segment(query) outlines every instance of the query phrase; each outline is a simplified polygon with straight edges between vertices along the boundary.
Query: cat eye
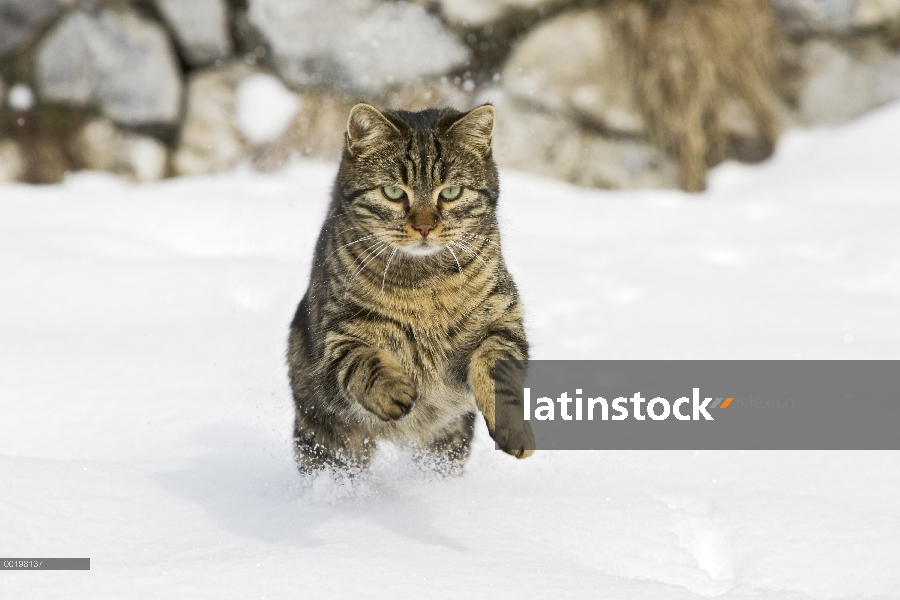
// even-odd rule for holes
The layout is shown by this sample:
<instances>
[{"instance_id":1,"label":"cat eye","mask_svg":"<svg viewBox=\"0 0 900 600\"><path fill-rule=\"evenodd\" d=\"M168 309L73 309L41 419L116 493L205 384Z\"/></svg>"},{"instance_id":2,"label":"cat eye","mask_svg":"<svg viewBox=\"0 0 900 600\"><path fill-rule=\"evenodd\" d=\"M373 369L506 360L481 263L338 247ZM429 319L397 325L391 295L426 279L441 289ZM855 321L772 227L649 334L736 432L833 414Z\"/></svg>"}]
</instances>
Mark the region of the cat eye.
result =
<instances>
[{"instance_id":1,"label":"cat eye","mask_svg":"<svg viewBox=\"0 0 900 600\"><path fill-rule=\"evenodd\" d=\"M440 197L445 200L454 200L460 197L462 192L463 188L458 186L444 188L440 193Z\"/></svg>"},{"instance_id":2,"label":"cat eye","mask_svg":"<svg viewBox=\"0 0 900 600\"><path fill-rule=\"evenodd\" d=\"M392 201L399 201L403 199L406 195L405 191L401 188L393 186L385 186L381 188L381 190L384 196L388 199Z\"/></svg>"}]
</instances>

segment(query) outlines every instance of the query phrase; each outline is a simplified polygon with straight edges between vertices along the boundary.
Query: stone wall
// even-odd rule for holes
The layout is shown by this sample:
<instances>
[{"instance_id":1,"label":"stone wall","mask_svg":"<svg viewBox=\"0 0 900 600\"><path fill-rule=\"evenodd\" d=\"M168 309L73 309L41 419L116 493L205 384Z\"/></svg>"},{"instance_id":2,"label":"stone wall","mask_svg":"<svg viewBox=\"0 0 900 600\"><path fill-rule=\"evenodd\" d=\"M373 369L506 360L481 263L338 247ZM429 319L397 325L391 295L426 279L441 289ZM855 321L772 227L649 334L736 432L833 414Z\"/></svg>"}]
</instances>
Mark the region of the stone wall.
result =
<instances>
[{"instance_id":1,"label":"stone wall","mask_svg":"<svg viewBox=\"0 0 900 600\"><path fill-rule=\"evenodd\" d=\"M339 157L347 112L356 101L413 110L446 104L465 110L487 101L498 106L494 153L501 165L603 188L674 187L702 190L706 168L728 158L753 162L767 157L784 126L840 123L900 97L900 0L427 0L0 0L0 181L55 182L76 169L106 169L137 181L220 172L245 161L263 171L280 168L294 156Z\"/></svg>"}]
</instances>

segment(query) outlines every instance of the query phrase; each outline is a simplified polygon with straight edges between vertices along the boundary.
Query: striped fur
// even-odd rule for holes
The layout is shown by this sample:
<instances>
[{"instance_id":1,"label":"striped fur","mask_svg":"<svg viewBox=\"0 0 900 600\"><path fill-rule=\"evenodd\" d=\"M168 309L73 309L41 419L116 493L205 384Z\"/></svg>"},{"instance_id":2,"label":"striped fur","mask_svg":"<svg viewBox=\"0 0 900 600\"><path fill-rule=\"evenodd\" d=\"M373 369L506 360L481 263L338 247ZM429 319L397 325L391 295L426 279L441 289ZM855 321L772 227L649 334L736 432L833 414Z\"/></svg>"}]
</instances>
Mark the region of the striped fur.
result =
<instances>
[{"instance_id":1,"label":"striped fur","mask_svg":"<svg viewBox=\"0 0 900 600\"><path fill-rule=\"evenodd\" d=\"M291 324L288 353L289 374L296 407L295 436L297 460L303 472L329 466L364 468L379 438L419 448L423 456L447 458L452 468L460 468L469 451L476 409L482 411L492 437L505 451L520 457L530 455L534 444L528 428L502 416L521 409L515 389L521 383L522 369L512 369L495 408L495 361L501 359L526 360L528 351L518 294L501 256L496 213L500 182L490 149L494 112L488 105L464 114L453 109L381 112L367 105L356 105L349 118L345 148L328 213L318 240L309 287ZM383 189L403 191L404 198L392 201ZM457 199L445 199L440 193L452 194L454 187L463 188Z\"/></svg>"}]
</instances>

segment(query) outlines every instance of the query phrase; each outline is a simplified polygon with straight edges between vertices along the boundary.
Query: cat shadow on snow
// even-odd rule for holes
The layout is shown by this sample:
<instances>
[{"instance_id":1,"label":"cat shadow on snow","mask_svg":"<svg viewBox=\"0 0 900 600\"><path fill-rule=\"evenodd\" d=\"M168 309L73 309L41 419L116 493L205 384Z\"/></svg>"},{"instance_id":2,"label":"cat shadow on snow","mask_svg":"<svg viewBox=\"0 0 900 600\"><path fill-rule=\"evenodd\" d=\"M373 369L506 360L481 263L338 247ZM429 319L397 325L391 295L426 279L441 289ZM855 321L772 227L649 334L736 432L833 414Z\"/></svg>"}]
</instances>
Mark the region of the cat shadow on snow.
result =
<instances>
[{"instance_id":1,"label":"cat shadow on snow","mask_svg":"<svg viewBox=\"0 0 900 600\"><path fill-rule=\"evenodd\" d=\"M368 521L397 535L424 544L464 551L466 546L440 529L432 512L421 498L404 489L451 485L452 481L417 469L403 451L388 451L389 456L379 456L369 471L355 477L343 472L303 476L298 474L288 441L278 441L248 426L229 425L208 428L196 436L198 444L207 446L209 451L182 470L159 473L156 478L163 486L182 498L198 504L222 527L240 536L307 547L323 545L328 542L328 523L340 521Z\"/></svg>"}]
</instances>

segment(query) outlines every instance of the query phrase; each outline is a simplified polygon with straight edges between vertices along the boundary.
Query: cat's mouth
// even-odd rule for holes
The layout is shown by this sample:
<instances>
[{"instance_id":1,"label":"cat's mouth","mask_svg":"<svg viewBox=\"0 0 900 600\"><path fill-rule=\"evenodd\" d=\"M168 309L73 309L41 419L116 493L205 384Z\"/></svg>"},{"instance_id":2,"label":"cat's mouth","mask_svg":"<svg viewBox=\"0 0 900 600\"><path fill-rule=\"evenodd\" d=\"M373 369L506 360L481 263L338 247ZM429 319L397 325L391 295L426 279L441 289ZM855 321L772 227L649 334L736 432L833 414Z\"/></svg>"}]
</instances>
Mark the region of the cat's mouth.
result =
<instances>
[{"instance_id":1,"label":"cat's mouth","mask_svg":"<svg viewBox=\"0 0 900 600\"><path fill-rule=\"evenodd\" d=\"M401 246L400 249L408 254L415 256L427 256L443 250L443 246L432 242L426 239L423 239L416 242Z\"/></svg>"}]
</instances>

